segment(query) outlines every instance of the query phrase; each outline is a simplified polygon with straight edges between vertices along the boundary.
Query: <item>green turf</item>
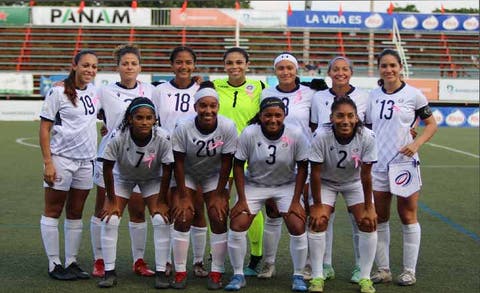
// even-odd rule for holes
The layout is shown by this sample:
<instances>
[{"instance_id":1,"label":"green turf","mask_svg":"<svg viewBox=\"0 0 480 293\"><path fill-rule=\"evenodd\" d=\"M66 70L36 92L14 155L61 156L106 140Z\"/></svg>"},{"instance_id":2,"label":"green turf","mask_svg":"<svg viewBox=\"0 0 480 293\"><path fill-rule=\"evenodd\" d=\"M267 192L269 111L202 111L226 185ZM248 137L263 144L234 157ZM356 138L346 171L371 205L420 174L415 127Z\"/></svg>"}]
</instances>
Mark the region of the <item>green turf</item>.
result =
<instances>
[{"instance_id":1,"label":"green turf","mask_svg":"<svg viewBox=\"0 0 480 293\"><path fill-rule=\"evenodd\" d=\"M480 285L480 242L459 231L462 227L478 238L480 234L479 159L469 156L434 147L427 144L421 148L423 188L420 202L423 208L418 212L422 230L422 243L417 272L417 285L407 288L402 288L394 284L376 286L378 292L478 292ZM42 168L40 149L15 143L17 138L30 138L24 142L38 144L38 122L0 122L1 167L0 172L2 187L0 194L0 292L98 292L95 280L67 282L53 281L47 277L47 260L42 246L39 228L39 222L43 207ZM337 276L335 280L326 282L325 292L357 292L357 286L348 283L353 261L351 245L351 231L342 199L337 207L333 262ZM126 216L122 221L119 237L117 268L119 275L119 284L113 291L125 290L135 292L153 291L153 279L137 277L131 273L131 255L127 224L128 220ZM278 276L269 282L249 278L247 288L242 292L290 292L290 281L291 263L289 255L287 234L284 229L277 261ZM478 155L479 151L479 129L449 129L441 128L431 142ZM391 222L391 266L395 275L401 271L401 229L397 215L393 212ZM94 205L93 191L88 200L84 214L84 233L79 260L89 271L92 260L89 232L89 221ZM187 292L205 292L206 279L190 279ZM153 267L154 263L151 225L147 246L146 259ZM227 263L227 276L231 276L231 268ZM62 238L63 230L62 220L59 229Z\"/></svg>"}]
</instances>

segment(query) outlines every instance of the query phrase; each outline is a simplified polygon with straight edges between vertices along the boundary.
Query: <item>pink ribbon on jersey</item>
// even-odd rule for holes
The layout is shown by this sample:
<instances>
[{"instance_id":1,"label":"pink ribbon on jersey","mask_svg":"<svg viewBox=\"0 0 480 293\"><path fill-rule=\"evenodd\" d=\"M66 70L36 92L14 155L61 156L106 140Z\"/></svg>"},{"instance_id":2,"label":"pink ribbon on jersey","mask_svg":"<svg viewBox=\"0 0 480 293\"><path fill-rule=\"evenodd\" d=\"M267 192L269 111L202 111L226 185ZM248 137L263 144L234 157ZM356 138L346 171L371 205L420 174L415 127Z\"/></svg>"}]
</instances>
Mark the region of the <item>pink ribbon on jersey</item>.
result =
<instances>
[{"instance_id":1,"label":"pink ribbon on jersey","mask_svg":"<svg viewBox=\"0 0 480 293\"><path fill-rule=\"evenodd\" d=\"M219 141L215 142L208 147L209 150L212 150L223 145L225 143L222 141Z\"/></svg>"},{"instance_id":2,"label":"pink ribbon on jersey","mask_svg":"<svg viewBox=\"0 0 480 293\"><path fill-rule=\"evenodd\" d=\"M302 100L302 96L301 91L297 91L296 95L293 101L295 103L297 103L301 101Z\"/></svg>"},{"instance_id":3,"label":"pink ribbon on jersey","mask_svg":"<svg viewBox=\"0 0 480 293\"><path fill-rule=\"evenodd\" d=\"M360 156L356 154L353 154L352 157L353 161L354 159L355 164L355 168L358 168L361 161Z\"/></svg>"},{"instance_id":4,"label":"pink ribbon on jersey","mask_svg":"<svg viewBox=\"0 0 480 293\"><path fill-rule=\"evenodd\" d=\"M401 108L394 104L392 107L393 110L396 111L400 111L401 109Z\"/></svg>"},{"instance_id":5,"label":"pink ribbon on jersey","mask_svg":"<svg viewBox=\"0 0 480 293\"><path fill-rule=\"evenodd\" d=\"M144 162L147 164L148 168L151 168L151 165L153 161L155 158L155 154L151 153L153 154L150 154L150 156L144 159Z\"/></svg>"},{"instance_id":6,"label":"pink ribbon on jersey","mask_svg":"<svg viewBox=\"0 0 480 293\"><path fill-rule=\"evenodd\" d=\"M284 136L281 137L281 141L285 143L290 144L292 143L291 139L284 135Z\"/></svg>"},{"instance_id":7,"label":"pink ribbon on jersey","mask_svg":"<svg viewBox=\"0 0 480 293\"><path fill-rule=\"evenodd\" d=\"M93 99L92 103L95 105L98 103L99 99L98 95L97 97L96 95Z\"/></svg>"}]
</instances>

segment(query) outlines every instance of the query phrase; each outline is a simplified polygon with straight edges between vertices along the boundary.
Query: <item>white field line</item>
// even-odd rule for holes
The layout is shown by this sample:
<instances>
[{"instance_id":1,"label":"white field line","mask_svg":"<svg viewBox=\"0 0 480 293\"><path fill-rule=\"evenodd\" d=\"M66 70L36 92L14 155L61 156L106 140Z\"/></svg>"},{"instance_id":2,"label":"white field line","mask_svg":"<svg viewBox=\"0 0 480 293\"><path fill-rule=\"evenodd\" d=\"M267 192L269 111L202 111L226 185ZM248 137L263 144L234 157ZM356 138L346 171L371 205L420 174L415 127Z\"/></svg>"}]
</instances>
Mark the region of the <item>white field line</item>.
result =
<instances>
[{"instance_id":1,"label":"white field line","mask_svg":"<svg viewBox=\"0 0 480 293\"><path fill-rule=\"evenodd\" d=\"M39 148L40 148L40 146L36 144L32 144L24 141L27 140L33 139L36 137L31 137L29 138L20 138L16 139L16 142L19 144L32 147Z\"/></svg>"},{"instance_id":2,"label":"white field line","mask_svg":"<svg viewBox=\"0 0 480 293\"><path fill-rule=\"evenodd\" d=\"M471 153L463 151L453 148L428 142L426 143L429 145L435 147L440 148L451 151L452 152L463 154L471 157L478 158L476 159L480 158L480 156L476 154Z\"/></svg>"}]
</instances>

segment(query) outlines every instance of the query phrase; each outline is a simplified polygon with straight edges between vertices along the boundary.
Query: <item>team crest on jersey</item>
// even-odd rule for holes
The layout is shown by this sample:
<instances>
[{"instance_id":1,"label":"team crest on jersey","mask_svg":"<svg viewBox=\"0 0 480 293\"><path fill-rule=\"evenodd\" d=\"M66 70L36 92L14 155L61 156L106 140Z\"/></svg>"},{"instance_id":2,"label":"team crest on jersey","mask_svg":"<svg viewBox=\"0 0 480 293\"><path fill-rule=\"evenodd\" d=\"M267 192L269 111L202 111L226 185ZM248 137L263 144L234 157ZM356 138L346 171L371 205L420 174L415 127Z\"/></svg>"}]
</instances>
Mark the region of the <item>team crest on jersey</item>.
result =
<instances>
[{"instance_id":1,"label":"team crest on jersey","mask_svg":"<svg viewBox=\"0 0 480 293\"><path fill-rule=\"evenodd\" d=\"M222 140L222 136L220 135L216 136L214 138L215 141L221 141Z\"/></svg>"},{"instance_id":2,"label":"team crest on jersey","mask_svg":"<svg viewBox=\"0 0 480 293\"><path fill-rule=\"evenodd\" d=\"M282 145L280 145L284 148L287 148L289 145L290 144L292 143L291 139L285 135L281 137Z\"/></svg>"},{"instance_id":3,"label":"team crest on jersey","mask_svg":"<svg viewBox=\"0 0 480 293\"><path fill-rule=\"evenodd\" d=\"M398 101L399 103L403 103L404 101L403 97L402 99L401 97Z\"/></svg>"},{"instance_id":4,"label":"team crest on jersey","mask_svg":"<svg viewBox=\"0 0 480 293\"><path fill-rule=\"evenodd\" d=\"M255 88L254 85L250 84L249 84L247 85L246 85L245 89L246 95L247 93L250 97L252 95Z\"/></svg>"}]
</instances>

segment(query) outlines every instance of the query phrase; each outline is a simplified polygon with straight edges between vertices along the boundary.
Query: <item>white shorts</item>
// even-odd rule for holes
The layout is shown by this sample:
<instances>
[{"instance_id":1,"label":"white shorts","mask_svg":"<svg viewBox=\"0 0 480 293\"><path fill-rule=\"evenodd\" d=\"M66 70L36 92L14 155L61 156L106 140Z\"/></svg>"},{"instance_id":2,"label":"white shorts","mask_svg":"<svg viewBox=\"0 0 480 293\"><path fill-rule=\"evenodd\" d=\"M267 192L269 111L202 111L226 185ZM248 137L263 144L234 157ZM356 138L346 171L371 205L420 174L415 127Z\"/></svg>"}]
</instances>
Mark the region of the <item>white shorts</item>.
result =
<instances>
[{"instance_id":1,"label":"white shorts","mask_svg":"<svg viewBox=\"0 0 480 293\"><path fill-rule=\"evenodd\" d=\"M51 187L52 189L66 191L70 190L70 188L85 190L89 190L93 188L93 170L94 160L75 160L55 155L52 155L52 161L56 171L56 177L53 186L49 186L45 181L43 184L44 187Z\"/></svg>"},{"instance_id":2,"label":"white shorts","mask_svg":"<svg viewBox=\"0 0 480 293\"><path fill-rule=\"evenodd\" d=\"M98 186L102 188L105 188L105 186L103 174L103 162L101 161L95 160L94 169L93 183ZM141 192L139 188L137 184L132 191L136 193L141 193Z\"/></svg>"},{"instance_id":3,"label":"white shorts","mask_svg":"<svg viewBox=\"0 0 480 293\"><path fill-rule=\"evenodd\" d=\"M276 203L277 206L280 213L284 213L288 212L293 196L295 187L295 183L294 183L284 185L272 187L261 187L245 184L245 193L247 201L248 206L251 214L257 214L262 208L264 206L267 199L273 199ZM302 199L299 203L303 204ZM237 199L238 201L238 194Z\"/></svg>"},{"instance_id":4,"label":"white shorts","mask_svg":"<svg viewBox=\"0 0 480 293\"><path fill-rule=\"evenodd\" d=\"M338 185L327 181L323 180L321 186L321 198L322 204L328 205L334 207L336 202L337 195L341 192L348 207L352 206L357 204L364 203L364 195L362 186L361 181L357 181L349 183L343 183ZM309 196L309 204L313 206L313 197ZM372 198L373 200L373 193Z\"/></svg>"},{"instance_id":5,"label":"white shorts","mask_svg":"<svg viewBox=\"0 0 480 293\"><path fill-rule=\"evenodd\" d=\"M134 192L141 193L142 197L145 198L149 197L160 192L161 177L157 178L140 182L128 182L116 179L115 177L115 195L124 198L129 199L133 191ZM135 191L135 189L139 189L139 192Z\"/></svg>"}]
</instances>

